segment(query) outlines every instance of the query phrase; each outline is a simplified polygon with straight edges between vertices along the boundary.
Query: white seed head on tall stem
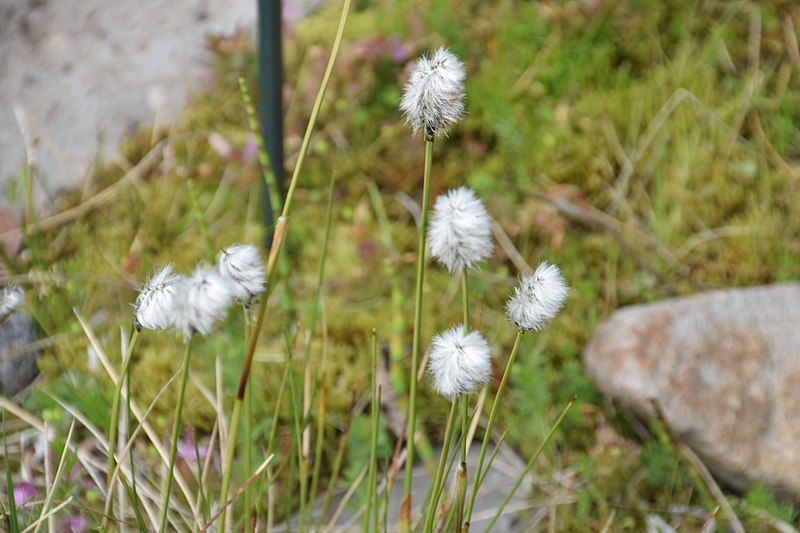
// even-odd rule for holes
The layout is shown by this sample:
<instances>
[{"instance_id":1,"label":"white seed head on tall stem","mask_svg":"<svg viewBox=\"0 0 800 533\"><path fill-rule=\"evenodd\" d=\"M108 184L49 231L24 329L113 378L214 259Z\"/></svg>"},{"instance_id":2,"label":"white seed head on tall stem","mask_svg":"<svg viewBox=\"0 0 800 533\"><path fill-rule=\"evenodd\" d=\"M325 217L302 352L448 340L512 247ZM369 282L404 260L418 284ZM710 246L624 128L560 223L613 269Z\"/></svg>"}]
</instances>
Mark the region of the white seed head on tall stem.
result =
<instances>
[{"instance_id":1,"label":"white seed head on tall stem","mask_svg":"<svg viewBox=\"0 0 800 533\"><path fill-rule=\"evenodd\" d=\"M212 330L214 325L225 316L227 309L231 305L234 293L232 282L218 273L215 268L202 266L198 266L190 277L178 283L173 309L175 327L178 331L182 332L187 339L195 333L206 335Z\"/></svg>"},{"instance_id":2,"label":"white seed head on tall stem","mask_svg":"<svg viewBox=\"0 0 800 533\"><path fill-rule=\"evenodd\" d=\"M434 388L436 392L448 398L452 399L464 394L471 394L476 392L488 382L491 371L491 349L488 343L480 333L476 331L465 333L463 325L459 325L434 336L431 345L428 365L428 369L433 378Z\"/></svg>"},{"instance_id":3,"label":"white seed head on tall stem","mask_svg":"<svg viewBox=\"0 0 800 533\"><path fill-rule=\"evenodd\" d=\"M482 202L475 194L473 190L467 187L460 187L437 197L428 230L428 238L431 254L452 273L460 272L464 269L473 269L476 263L491 256L493 249L491 237L491 219Z\"/></svg>"},{"instance_id":4,"label":"white seed head on tall stem","mask_svg":"<svg viewBox=\"0 0 800 533\"><path fill-rule=\"evenodd\" d=\"M172 265L168 264L150 278L143 286L134 304L134 322L137 329L165 330L173 324L173 302L175 297L177 285L184 277L174 273Z\"/></svg>"},{"instance_id":5,"label":"white seed head on tall stem","mask_svg":"<svg viewBox=\"0 0 800 533\"><path fill-rule=\"evenodd\" d=\"M221 275L229 279L232 283L235 297L241 304L248 308L253 298L264 292L266 283L264 263L261 258L258 248L252 245L237 244L224 249L220 253L217 258L218 267Z\"/></svg>"},{"instance_id":6,"label":"white seed head on tall stem","mask_svg":"<svg viewBox=\"0 0 800 533\"><path fill-rule=\"evenodd\" d=\"M542 262L532 274L526 274L521 277L519 285L515 288L514 293L507 303L507 316L521 331L538 331L544 328L559 312L563 306L568 294L568 288L559 268L555 265Z\"/></svg>"},{"instance_id":7,"label":"white seed head on tall stem","mask_svg":"<svg viewBox=\"0 0 800 533\"><path fill-rule=\"evenodd\" d=\"M25 295L24 291L19 286L13 285L7 285L0 290L0 322L4 321L17 311L24 301Z\"/></svg>"},{"instance_id":8,"label":"white seed head on tall stem","mask_svg":"<svg viewBox=\"0 0 800 533\"><path fill-rule=\"evenodd\" d=\"M430 56L420 57L405 87L400 106L415 134L421 130L425 133L433 134L444 130L450 125L459 121L464 112L465 91L464 87L465 71L464 65L455 55L442 46Z\"/></svg>"}]
</instances>

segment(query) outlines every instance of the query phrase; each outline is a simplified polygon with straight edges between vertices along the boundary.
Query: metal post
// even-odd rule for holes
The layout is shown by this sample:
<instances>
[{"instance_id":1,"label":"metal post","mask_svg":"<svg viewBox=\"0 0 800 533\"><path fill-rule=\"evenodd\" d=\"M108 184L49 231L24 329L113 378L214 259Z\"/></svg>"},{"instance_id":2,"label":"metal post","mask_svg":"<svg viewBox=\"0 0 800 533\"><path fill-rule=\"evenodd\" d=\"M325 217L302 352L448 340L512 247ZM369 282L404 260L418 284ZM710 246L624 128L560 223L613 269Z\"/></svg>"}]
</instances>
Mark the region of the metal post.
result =
<instances>
[{"instance_id":1,"label":"metal post","mask_svg":"<svg viewBox=\"0 0 800 533\"><path fill-rule=\"evenodd\" d=\"M283 198L284 164L282 86L283 82L281 18L281 0L258 0L259 18L259 41L258 50L260 117L262 131L279 195ZM262 180L263 221L266 227L274 227L274 215L267 184ZM272 241L272 231L267 237L266 248L269 251Z\"/></svg>"}]
</instances>

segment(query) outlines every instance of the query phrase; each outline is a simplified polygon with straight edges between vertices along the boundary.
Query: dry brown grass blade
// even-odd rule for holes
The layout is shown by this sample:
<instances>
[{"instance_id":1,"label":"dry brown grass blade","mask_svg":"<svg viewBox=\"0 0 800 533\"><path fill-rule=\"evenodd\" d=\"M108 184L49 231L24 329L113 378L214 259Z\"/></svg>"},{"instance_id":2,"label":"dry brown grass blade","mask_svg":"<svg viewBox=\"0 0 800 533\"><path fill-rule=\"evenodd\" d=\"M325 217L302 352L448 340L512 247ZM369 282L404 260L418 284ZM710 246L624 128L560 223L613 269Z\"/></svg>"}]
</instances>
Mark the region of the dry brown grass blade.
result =
<instances>
[{"instance_id":1,"label":"dry brown grass blade","mask_svg":"<svg viewBox=\"0 0 800 533\"><path fill-rule=\"evenodd\" d=\"M75 419L73 419L70 426L62 453L59 461L59 465L57 469L53 483L56 484L61 477L66 463L67 452L73 436L75 427ZM52 502L54 491L52 490L53 486L48 486L47 495L44 503L42 507L39 519L35 522L34 533L38 533L39 529L47 518L48 514L47 510L48 510ZM45 432L45 440L47 436Z\"/></svg>"},{"instance_id":2,"label":"dry brown grass blade","mask_svg":"<svg viewBox=\"0 0 800 533\"><path fill-rule=\"evenodd\" d=\"M73 311L82 327L84 332L98 356L104 369L109 376L112 382L116 384L119 378L116 372L110 362L91 327L85 320L76 308ZM143 425L145 432L166 467L169 463L169 458L157 432L144 418L141 410L135 402L131 400L131 411L135 418ZM182 475L176 470L174 473L175 480L183 495L190 507L195 521L195 525L200 524L199 511L195 506L193 497L188 485ZM126 393L123 388L122 395L122 399L127 399Z\"/></svg>"},{"instance_id":3,"label":"dry brown grass blade","mask_svg":"<svg viewBox=\"0 0 800 533\"><path fill-rule=\"evenodd\" d=\"M665 416L659 404L655 399L651 399L650 403L657 418L664 428L672 444L685 458L689 466L693 469L706 485L719 506L723 511L726 516L729 526L734 533L744 533L746 531L741 522L714 478L703 462L695 452L680 440Z\"/></svg>"},{"instance_id":4,"label":"dry brown grass blade","mask_svg":"<svg viewBox=\"0 0 800 533\"><path fill-rule=\"evenodd\" d=\"M624 224L610 215L590 206L579 206L563 198L558 198L543 194L534 194L537 198L554 206L561 215L589 226L601 229L609 233L614 237L628 250L641 266L652 273L657 274L658 270L649 258L641 251L641 247L653 248L661 258L679 273L684 271L685 267L663 242L633 226ZM636 242L631 242L627 237L632 237Z\"/></svg>"},{"instance_id":5,"label":"dry brown grass blade","mask_svg":"<svg viewBox=\"0 0 800 533\"><path fill-rule=\"evenodd\" d=\"M348 489L335 511L327 525L324 531L328 533L332 532L336 524L349 501L366 475L368 470L366 464L361 470L359 474Z\"/></svg>"},{"instance_id":6,"label":"dry brown grass blade","mask_svg":"<svg viewBox=\"0 0 800 533\"><path fill-rule=\"evenodd\" d=\"M139 422L129 438L127 442L117 458L116 465L112 477L112 484L119 474L121 466L124 462L124 460L139 434L143 430L142 422ZM162 388L156 395L148 407L143 416L142 421L146 421L157 403L164 393L174 380L178 377L180 373L176 371L172 376L165 384ZM154 513L147 512L151 522L157 525L158 515ZM107 498L104 514L108 515L110 510L111 498Z\"/></svg>"},{"instance_id":7,"label":"dry brown grass blade","mask_svg":"<svg viewBox=\"0 0 800 533\"><path fill-rule=\"evenodd\" d=\"M275 455L269 455L262 463L235 492L227 501L211 518L200 530L201 533L207 531L222 514L224 510L228 508L244 491L267 467L271 462L274 456Z\"/></svg>"},{"instance_id":8,"label":"dry brown grass blade","mask_svg":"<svg viewBox=\"0 0 800 533\"><path fill-rule=\"evenodd\" d=\"M54 515L60 511L72 502L74 498L73 496L69 496L66 500L55 507L42 516L34 522L29 525L26 529L22 530L22 533L27 533L33 530L38 530L42 522L47 521L52 523L51 519Z\"/></svg>"},{"instance_id":9,"label":"dry brown grass blade","mask_svg":"<svg viewBox=\"0 0 800 533\"><path fill-rule=\"evenodd\" d=\"M87 213L108 203L120 192L139 179L146 173L153 169L159 160L166 141L162 141L151 149L138 163L116 182L87 200L76 206L51 216L35 222L26 228L28 233L32 234L53 229L61 225L81 217ZM7 237L17 229L0 233L0 239Z\"/></svg>"},{"instance_id":10,"label":"dry brown grass blade","mask_svg":"<svg viewBox=\"0 0 800 533\"><path fill-rule=\"evenodd\" d=\"M503 251L519 272L527 272L532 270L530 266L521 255L503 228L496 221L492 220L492 231L495 238Z\"/></svg>"}]
</instances>

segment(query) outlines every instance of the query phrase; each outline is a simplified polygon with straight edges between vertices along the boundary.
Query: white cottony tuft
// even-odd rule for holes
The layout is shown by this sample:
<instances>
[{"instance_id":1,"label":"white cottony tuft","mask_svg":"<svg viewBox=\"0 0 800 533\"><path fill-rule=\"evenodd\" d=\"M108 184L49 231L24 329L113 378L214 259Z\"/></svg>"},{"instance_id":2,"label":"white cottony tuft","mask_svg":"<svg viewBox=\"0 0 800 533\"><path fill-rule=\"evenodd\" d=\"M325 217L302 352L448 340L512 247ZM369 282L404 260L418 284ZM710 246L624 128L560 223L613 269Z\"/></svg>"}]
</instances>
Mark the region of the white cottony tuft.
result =
<instances>
[{"instance_id":1,"label":"white cottony tuft","mask_svg":"<svg viewBox=\"0 0 800 533\"><path fill-rule=\"evenodd\" d=\"M4 287L0 291L0 322L4 321L14 313L21 306L24 301L25 295L24 291L18 286L14 285L9 285Z\"/></svg>"},{"instance_id":2,"label":"white cottony tuft","mask_svg":"<svg viewBox=\"0 0 800 533\"><path fill-rule=\"evenodd\" d=\"M520 282L507 304L507 316L521 331L538 331L544 328L558 313L563 306L568 293L567 285L557 266L542 262L532 274L526 274L521 277Z\"/></svg>"},{"instance_id":3,"label":"white cottony tuft","mask_svg":"<svg viewBox=\"0 0 800 533\"><path fill-rule=\"evenodd\" d=\"M216 269L199 265L190 278L182 280L178 285L173 308L175 328L189 338L195 333L208 334L216 323L223 318L232 301L234 293L232 282L218 273Z\"/></svg>"},{"instance_id":4,"label":"white cottony tuft","mask_svg":"<svg viewBox=\"0 0 800 533\"><path fill-rule=\"evenodd\" d=\"M134 319L135 325L138 330L144 329L163 330L172 325L173 317L172 312L177 283L184 277L173 273L173 265L166 265L149 279L141 290L134 305Z\"/></svg>"},{"instance_id":5,"label":"white cottony tuft","mask_svg":"<svg viewBox=\"0 0 800 533\"><path fill-rule=\"evenodd\" d=\"M422 130L427 134L433 134L459 121L464 111L465 91L464 87L465 69L462 62L448 50L443 47L435 51L430 57L424 56L418 59L415 68L406 84L400 107L415 133Z\"/></svg>"},{"instance_id":6,"label":"white cottony tuft","mask_svg":"<svg viewBox=\"0 0 800 533\"><path fill-rule=\"evenodd\" d=\"M241 302L245 307L249 307L252 299L265 291L265 275L264 264L257 248L252 245L237 244L223 249L217 258L218 266L220 274L232 281L235 298Z\"/></svg>"},{"instance_id":7,"label":"white cottony tuft","mask_svg":"<svg viewBox=\"0 0 800 533\"><path fill-rule=\"evenodd\" d=\"M491 256L493 249L491 237L491 220L482 202L469 187L460 187L438 197L434 206L428 232L428 240L432 255L452 273L459 272L466 268L473 268L477 262Z\"/></svg>"},{"instance_id":8,"label":"white cottony tuft","mask_svg":"<svg viewBox=\"0 0 800 533\"><path fill-rule=\"evenodd\" d=\"M434 336L432 340L428 365L428 369L433 379L436 392L451 399L461 395L475 393L488 382L491 371L491 350L488 343L479 332L475 331L465 334L463 326L459 325Z\"/></svg>"}]
</instances>

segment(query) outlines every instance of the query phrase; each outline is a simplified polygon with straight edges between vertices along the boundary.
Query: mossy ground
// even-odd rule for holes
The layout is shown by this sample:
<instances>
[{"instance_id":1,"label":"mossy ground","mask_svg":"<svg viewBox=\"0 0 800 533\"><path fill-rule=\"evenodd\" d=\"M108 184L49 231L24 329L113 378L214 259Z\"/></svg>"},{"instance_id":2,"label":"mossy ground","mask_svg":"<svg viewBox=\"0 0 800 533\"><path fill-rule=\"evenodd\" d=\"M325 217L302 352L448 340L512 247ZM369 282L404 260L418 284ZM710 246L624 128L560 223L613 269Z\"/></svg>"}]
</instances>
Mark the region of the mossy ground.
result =
<instances>
[{"instance_id":1,"label":"mossy ground","mask_svg":"<svg viewBox=\"0 0 800 533\"><path fill-rule=\"evenodd\" d=\"M367 393L371 328L391 352L390 340L410 340L416 238L413 216L404 198L421 198L422 143L404 125L396 107L411 60L442 42L467 62L468 115L435 146L433 194L464 183L477 191L510 241L476 276L472 288L483 328L502 365L515 334L503 318L502 306L524 262L556 261L573 289L564 312L545 334L524 340L500 424L510 428L509 440L524 456L534 450L557 412L575 392L579 399L537 469L536 503L551 507L560 530L639 530L652 512L688 531L699 529L717 506L666 439L636 435L623 415L601 397L581 368L580 351L602 319L620 306L721 287L752 285L800 277L800 217L795 216L800 172L800 62L796 43L800 6L778 0L758 4L676 1L489 2L432 0L406 3L360 4L349 20L346 36L301 179L286 251L289 267L270 308L253 378L260 439L271 424L268 411L278 387L286 326L302 332L310 324L330 177L336 176L334 219L324 287L324 324L328 338L329 416L334 426L343 424L352 405ZM47 335L66 334L40 361L48 393L73 397L93 423L105 428L109 385L88 367L87 341L72 310L93 321L108 354L119 358L119 327L127 327L137 284L168 261L185 271L209 255L188 191L191 180L215 250L234 242L259 242L265 234L260 225L260 176L255 162L226 161L208 145L208 133L217 132L241 148L249 135L237 80L243 74L254 88L254 47L246 38L211 43L220 52L215 89L199 94L170 131L157 136L165 150L160 164L103 206L53 230L26 237L27 252L17 268L30 276L35 315ZM339 5L331 5L302 23L288 38L286 52L288 108L286 118L287 167L292 167L329 50ZM145 405L179 366L180 342L173 335L144 333L133 369L133 393ZM228 391L233 391L242 357L241 317L232 315L218 340L198 343L194 372L210 384L215 352L223 355ZM447 273L432 265L428 277L423 340L460 319L457 288ZM760 488L737 508L753 532L766 527L751 506L763 507L789 521L798 515ZM100 166L83 192L62 199L65 207L77 204L118 180L125 170L110 163ZM215 412L196 387L189 387L185 423L209 432ZM133 165L154 146L151 132L140 132L122 147L127 160ZM435 430L447 406L422 386L424 419ZM381 224L369 192L370 182L379 188L389 223ZM168 393L155 411L165 434L173 404ZM46 395L36 391L26 404L37 411L53 407ZM317 362L322 351L317 330L310 354ZM291 293L292 313L282 312L281 296Z\"/></svg>"}]
</instances>

